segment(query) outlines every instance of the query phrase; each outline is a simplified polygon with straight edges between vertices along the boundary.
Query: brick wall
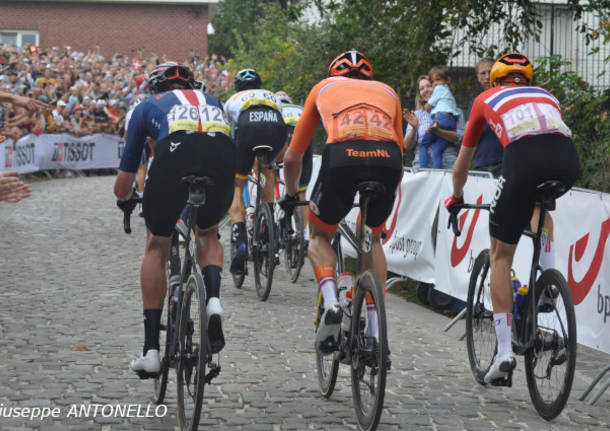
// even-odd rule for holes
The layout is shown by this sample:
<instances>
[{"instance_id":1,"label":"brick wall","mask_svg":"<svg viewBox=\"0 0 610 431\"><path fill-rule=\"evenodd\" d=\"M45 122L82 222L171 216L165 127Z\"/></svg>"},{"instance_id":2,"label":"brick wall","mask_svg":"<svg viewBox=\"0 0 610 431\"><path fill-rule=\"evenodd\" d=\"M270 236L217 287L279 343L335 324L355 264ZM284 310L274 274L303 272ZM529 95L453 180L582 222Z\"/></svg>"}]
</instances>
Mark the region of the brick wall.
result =
<instances>
[{"instance_id":1,"label":"brick wall","mask_svg":"<svg viewBox=\"0 0 610 431\"><path fill-rule=\"evenodd\" d=\"M86 52L99 44L102 55L109 56L115 53L131 55L133 51L142 48L145 55L154 52L160 56L166 54L170 60L183 61L193 48L197 55L205 55L207 51L207 6L116 4L102 4L46 2L24 2L8 0L1 0L0 5L0 29L35 30L39 31L41 49L47 49L53 46L71 45L75 49Z\"/></svg>"}]
</instances>

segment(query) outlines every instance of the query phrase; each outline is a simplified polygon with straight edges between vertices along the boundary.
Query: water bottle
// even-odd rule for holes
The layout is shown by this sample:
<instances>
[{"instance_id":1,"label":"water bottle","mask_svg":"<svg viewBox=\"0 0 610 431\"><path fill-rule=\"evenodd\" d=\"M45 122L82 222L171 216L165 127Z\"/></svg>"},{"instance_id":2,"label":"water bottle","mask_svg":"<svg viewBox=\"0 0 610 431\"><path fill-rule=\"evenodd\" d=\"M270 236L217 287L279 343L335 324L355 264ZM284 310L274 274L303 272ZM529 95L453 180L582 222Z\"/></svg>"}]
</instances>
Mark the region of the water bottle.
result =
<instances>
[{"instance_id":1,"label":"water bottle","mask_svg":"<svg viewBox=\"0 0 610 431\"><path fill-rule=\"evenodd\" d=\"M346 272L342 272L337 279L337 287L339 295L339 300L341 304L341 307L344 311L342 318L341 327L342 333L346 335L351 331L351 312L352 294L352 290L354 279L353 274Z\"/></svg>"},{"instance_id":2,"label":"water bottle","mask_svg":"<svg viewBox=\"0 0 610 431\"><path fill-rule=\"evenodd\" d=\"M513 289L513 320L517 323L520 319L519 309L518 302L518 291L520 287L521 289L521 284L518 278L513 276L512 278L511 276L511 282Z\"/></svg>"},{"instance_id":3,"label":"water bottle","mask_svg":"<svg viewBox=\"0 0 610 431\"><path fill-rule=\"evenodd\" d=\"M254 227L255 209L253 206L249 205L246 210L246 225L248 233L252 234Z\"/></svg>"},{"instance_id":4,"label":"water bottle","mask_svg":"<svg viewBox=\"0 0 610 431\"><path fill-rule=\"evenodd\" d=\"M525 308L526 298L528 294L528 286L524 285L518 288L515 301L517 309L518 309L520 318L525 314Z\"/></svg>"},{"instance_id":5,"label":"water bottle","mask_svg":"<svg viewBox=\"0 0 610 431\"><path fill-rule=\"evenodd\" d=\"M174 318L175 314L175 309L177 305L179 297L180 275L178 274L170 277L168 289L168 294L171 298L169 311L172 318Z\"/></svg>"}]
</instances>

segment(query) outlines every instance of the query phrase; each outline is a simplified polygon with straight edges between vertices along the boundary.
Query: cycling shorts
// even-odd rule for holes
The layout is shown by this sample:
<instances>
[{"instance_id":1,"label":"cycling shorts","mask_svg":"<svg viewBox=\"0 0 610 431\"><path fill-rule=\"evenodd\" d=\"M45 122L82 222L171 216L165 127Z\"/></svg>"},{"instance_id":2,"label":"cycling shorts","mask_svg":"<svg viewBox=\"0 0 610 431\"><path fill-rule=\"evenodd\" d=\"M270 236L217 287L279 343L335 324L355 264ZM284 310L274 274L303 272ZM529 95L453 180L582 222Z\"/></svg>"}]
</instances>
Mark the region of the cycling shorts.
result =
<instances>
[{"instance_id":1,"label":"cycling shorts","mask_svg":"<svg viewBox=\"0 0 610 431\"><path fill-rule=\"evenodd\" d=\"M235 137L237 148L237 177L240 179L246 179L252 168L255 156L253 148L258 145L270 145L273 149L268 159L271 160L280 152L286 141L287 133L287 129L281 114L277 111L267 106L254 106L242 112L239 117Z\"/></svg>"},{"instance_id":2,"label":"cycling shorts","mask_svg":"<svg viewBox=\"0 0 610 431\"><path fill-rule=\"evenodd\" d=\"M310 199L309 212L309 220L321 230L328 233L333 233L336 229L338 224L348 213L352 208L358 184L367 181L377 181L385 185L385 193L374 197L369 204L367 219L367 225L373 228L374 234L379 234L382 230L386 219L391 213L393 207L396 189L401 179L403 170L401 152L397 144L393 142L370 141L358 140L327 144L323 153L321 168Z\"/></svg>"},{"instance_id":3,"label":"cycling shorts","mask_svg":"<svg viewBox=\"0 0 610 431\"><path fill-rule=\"evenodd\" d=\"M523 138L511 143L503 151L502 174L498 181L497 189L491 204L489 223L490 235L506 243L517 244L522 233L529 225L535 205L535 191L537 186L548 180L558 180L566 186L566 190L572 187L578 178L580 169L579 157L575 145L570 138L557 134L545 134Z\"/></svg>"},{"instance_id":4,"label":"cycling shorts","mask_svg":"<svg viewBox=\"0 0 610 431\"><path fill-rule=\"evenodd\" d=\"M181 178L188 175L209 176L215 184L206 187L206 204L198 209L197 227L205 229L218 223L227 211L233 199L234 185L234 178L236 170L236 152L234 142L227 136L217 132L214 136L195 133L176 132L157 142L154 156L146 183L143 199L143 212L147 228L155 235L167 237L171 235L174 226L186 204L188 193L187 185L180 184Z\"/></svg>"},{"instance_id":5,"label":"cycling shorts","mask_svg":"<svg viewBox=\"0 0 610 431\"><path fill-rule=\"evenodd\" d=\"M303 155L302 164L302 168L298 188L299 193L305 193L308 187L309 183L311 179L313 168L313 153L312 146L311 143ZM287 125L288 133L287 141L289 146L292 137L294 132L295 126Z\"/></svg>"}]
</instances>

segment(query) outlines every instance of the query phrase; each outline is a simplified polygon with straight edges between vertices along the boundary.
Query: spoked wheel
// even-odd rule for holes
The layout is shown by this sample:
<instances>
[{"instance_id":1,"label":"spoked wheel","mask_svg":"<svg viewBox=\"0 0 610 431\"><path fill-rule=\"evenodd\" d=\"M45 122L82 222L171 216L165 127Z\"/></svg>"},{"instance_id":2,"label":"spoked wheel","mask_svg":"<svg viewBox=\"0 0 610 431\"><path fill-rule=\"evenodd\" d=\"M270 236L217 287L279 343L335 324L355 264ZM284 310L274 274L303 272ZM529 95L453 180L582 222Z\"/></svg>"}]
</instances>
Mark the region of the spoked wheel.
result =
<instances>
[{"instance_id":1,"label":"spoked wheel","mask_svg":"<svg viewBox=\"0 0 610 431\"><path fill-rule=\"evenodd\" d=\"M295 208L292 219L291 219L293 234L287 237L285 242L284 261L287 273L291 282L295 283L299 277L301 269L304 263L305 246L303 217L300 208Z\"/></svg>"},{"instance_id":2,"label":"spoked wheel","mask_svg":"<svg viewBox=\"0 0 610 431\"><path fill-rule=\"evenodd\" d=\"M321 393L324 397L329 398L333 392L335 387L338 374L339 364L339 359L335 353L323 355L316 350L316 359L318 379ZM332 245L336 258L336 276L342 273L344 269L342 252L340 244L340 237L336 234L332 241ZM316 322L316 330L319 324L319 320L323 314L323 299L320 292L318 295Z\"/></svg>"},{"instance_id":3,"label":"spoked wheel","mask_svg":"<svg viewBox=\"0 0 610 431\"><path fill-rule=\"evenodd\" d=\"M254 266L255 282L257 294L262 301L266 301L270 293L273 277L273 273L275 265L275 246L274 235L275 235L273 219L269 206L266 204L261 204L257 212L254 229L253 250Z\"/></svg>"},{"instance_id":4,"label":"spoked wheel","mask_svg":"<svg viewBox=\"0 0 610 431\"><path fill-rule=\"evenodd\" d=\"M169 354L172 335L172 329L170 312L176 305L172 303L173 299L169 288L178 276L178 282L179 284L180 272L180 267L179 244L178 237L175 232L172 238L167 264L167 281L168 291L166 295L166 304L162 311L159 339L161 362L161 369L158 376L154 380L154 392L153 401L158 404L162 403L164 399L166 391L168 379L168 374L170 366L170 359Z\"/></svg>"},{"instance_id":5,"label":"spoked wheel","mask_svg":"<svg viewBox=\"0 0 610 431\"><path fill-rule=\"evenodd\" d=\"M388 346L385 308L381 284L377 275L374 270L367 270L358 278L353 300L352 315L352 356L351 373L352 391L356 416L360 429L367 431L375 430L379 422L382 413L384 400L387 370L389 366L389 350Z\"/></svg>"},{"instance_id":6,"label":"spoked wheel","mask_svg":"<svg viewBox=\"0 0 610 431\"><path fill-rule=\"evenodd\" d=\"M236 274L232 273L233 283L234 281L234 286L239 289L241 288L244 282L245 276L245 272L240 274ZM232 259L235 254L236 244L232 241L231 242L231 247L230 249L231 257ZM244 266L248 264L246 262L246 264Z\"/></svg>"},{"instance_id":7,"label":"spoked wheel","mask_svg":"<svg viewBox=\"0 0 610 431\"><path fill-rule=\"evenodd\" d=\"M207 332L207 318L205 310L205 295L202 275L193 272L187 281L183 297L179 328L179 359L177 365L177 397L178 417L181 430L193 431L197 429L199 422L202 405L205 379L205 367L207 356L206 336Z\"/></svg>"},{"instance_id":8,"label":"spoked wheel","mask_svg":"<svg viewBox=\"0 0 610 431\"><path fill-rule=\"evenodd\" d=\"M473 375L479 384L485 385L484 378L492 363L496 350L497 342L493 317L493 310L491 302L490 283L489 249L484 249L477 257L474 264L470 279L467 299L466 330L468 357Z\"/></svg>"},{"instance_id":9,"label":"spoked wheel","mask_svg":"<svg viewBox=\"0 0 610 431\"><path fill-rule=\"evenodd\" d=\"M546 420L551 420L561 413L568 399L572 386L575 369L577 345L576 340L576 327L574 306L569 286L561 273L553 268L543 272L536 282L535 295L537 303L537 332L534 347L525 352L525 368L529 392L535 407L539 414Z\"/></svg>"}]
</instances>

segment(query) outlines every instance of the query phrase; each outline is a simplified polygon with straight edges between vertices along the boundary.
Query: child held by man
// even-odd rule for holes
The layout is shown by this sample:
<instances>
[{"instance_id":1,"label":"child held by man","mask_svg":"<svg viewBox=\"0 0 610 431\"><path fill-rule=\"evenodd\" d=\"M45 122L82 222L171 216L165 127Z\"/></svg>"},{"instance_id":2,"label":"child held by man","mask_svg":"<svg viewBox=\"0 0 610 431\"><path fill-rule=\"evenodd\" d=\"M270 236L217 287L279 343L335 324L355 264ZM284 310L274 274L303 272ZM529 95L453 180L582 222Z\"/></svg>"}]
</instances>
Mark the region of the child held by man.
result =
<instances>
[{"instance_id":1,"label":"child held by man","mask_svg":"<svg viewBox=\"0 0 610 431\"><path fill-rule=\"evenodd\" d=\"M449 130L456 131L457 121L460 114L454 97L449 87L450 77L447 66L434 66L429 73L429 78L434 89L429 101L425 104L425 109L430 110L431 114L433 120L439 128ZM420 144L420 167L425 168L433 167L439 170L442 165L442 154L449 142L428 131L424 136ZM432 163L430 163L428 151L429 147L432 151Z\"/></svg>"}]
</instances>

